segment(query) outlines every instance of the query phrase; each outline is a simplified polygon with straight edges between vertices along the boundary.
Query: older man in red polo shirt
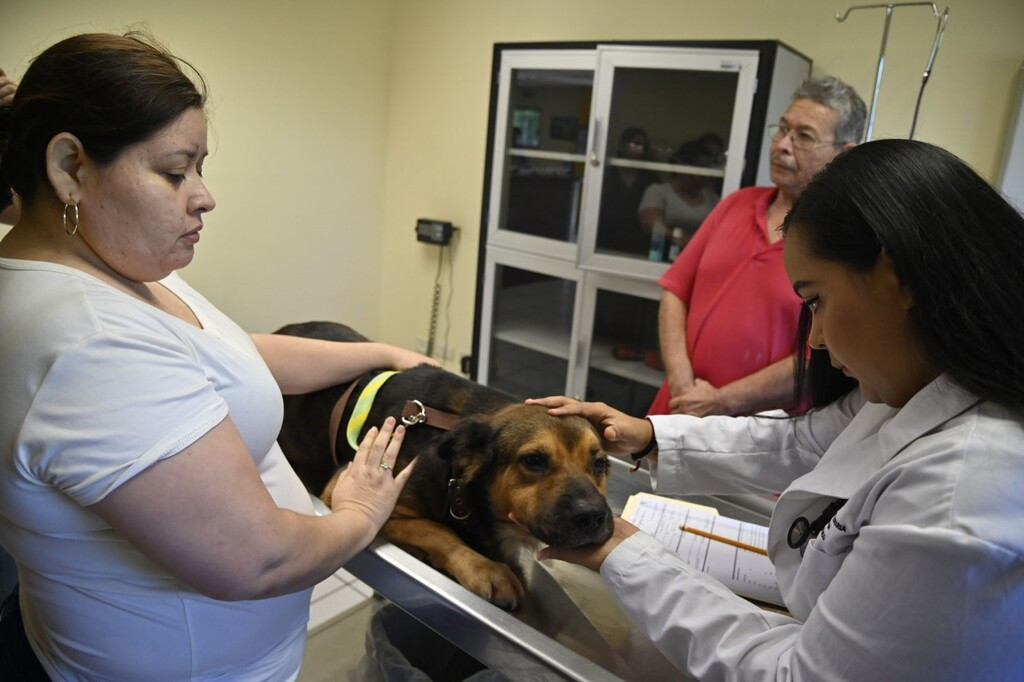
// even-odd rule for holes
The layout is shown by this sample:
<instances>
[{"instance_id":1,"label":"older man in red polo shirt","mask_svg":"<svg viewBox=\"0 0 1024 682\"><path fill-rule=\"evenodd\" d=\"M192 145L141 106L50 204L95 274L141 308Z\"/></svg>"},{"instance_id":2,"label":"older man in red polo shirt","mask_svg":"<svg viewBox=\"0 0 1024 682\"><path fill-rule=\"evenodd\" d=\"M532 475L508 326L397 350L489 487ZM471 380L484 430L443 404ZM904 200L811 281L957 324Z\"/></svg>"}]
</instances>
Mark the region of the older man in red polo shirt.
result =
<instances>
[{"instance_id":1,"label":"older man in red polo shirt","mask_svg":"<svg viewBox=\"0 0 1024 682\"><path fill-rule=\"evenodd\" d=\"M796 91L787 110L772 130L770 175L775 187L740 188L718 204L659 282L663 289L659 311L659 341L667 377L649 410L649 414L749 414L770 408L793 408L793 356L801 302L792 289L783 266L781 234L777 231L790 207L813 176L840 152L861 141L867 109L854 89L835 78L807 79Z\"/></svg>"}]
</instances>

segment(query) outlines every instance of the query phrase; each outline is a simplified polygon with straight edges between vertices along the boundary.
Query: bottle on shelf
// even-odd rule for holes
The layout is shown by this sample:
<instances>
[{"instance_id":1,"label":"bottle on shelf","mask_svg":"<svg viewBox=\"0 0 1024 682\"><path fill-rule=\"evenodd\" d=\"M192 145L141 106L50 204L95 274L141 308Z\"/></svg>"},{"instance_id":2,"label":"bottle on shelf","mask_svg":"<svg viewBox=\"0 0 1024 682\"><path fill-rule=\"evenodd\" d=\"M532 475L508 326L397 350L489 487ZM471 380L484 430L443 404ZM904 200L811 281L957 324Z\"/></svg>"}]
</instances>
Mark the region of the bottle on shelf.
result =
<instances>
[{"instance_id":1,"label":"bottle on shelf","mask_svg":"<svg viewBox=\"0 0 1024 682\"><path fill-rule=\"evenodd\" d=\"M662 220L657 220L652 227L652 231L649 252L649 260L659 262L664 260L667 231L667 227Z\"/></svg>"},{"instance_id":2,"label":"bottle on shelf","mask_svg":"<svg viewBox=\"0 0 1024 682\"><path fill-rule=\"evenodd\" d=\"M685 243L684 232L681 227L677 227L672 230L668 254L668 260L673 263L679 255Z\"/></svg>"}]
</instances>

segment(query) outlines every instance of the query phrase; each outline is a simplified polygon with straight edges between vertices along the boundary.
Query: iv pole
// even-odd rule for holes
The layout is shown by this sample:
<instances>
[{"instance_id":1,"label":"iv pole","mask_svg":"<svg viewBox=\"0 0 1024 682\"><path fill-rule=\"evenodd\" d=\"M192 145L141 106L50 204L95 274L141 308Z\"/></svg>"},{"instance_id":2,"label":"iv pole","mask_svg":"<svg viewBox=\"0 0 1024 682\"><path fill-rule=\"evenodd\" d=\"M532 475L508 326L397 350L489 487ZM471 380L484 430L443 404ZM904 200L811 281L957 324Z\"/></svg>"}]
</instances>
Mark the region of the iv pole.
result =
<instances>
[{"instance_id":1,"label":"iv pole","mask_svg":"<svg viewBox=\"0 0 1024 682\"><path fill-rule=\"evenodd\" d=\"M934 63L944 32L949 13L948 5L941 16L938 16L938 20L935 38L933 40L932 48L927 62L923 74L922 82L919 91L909 136L909 139L913 139L919 113L924 90L930 76Z\"/></svg>"},{"instance_id":2,"label":"iv pole","mask_svg":"<svg viewBox=\"0 0 1024 682\"><path fill-rule=\"evenodd\" d=\"M877 102L882 80L885 63L885 53L893 10L898 7L921 6L927 6L931 8L934 17L938 18L938 26L931 50L923 75L921 86L919 91L909 138L913 138L924 88L929 78L945 28L949 12L948 5L941 16L934 3L926 2L907 2L903 3L862 5L850 7L841 16L837 10L835 17L838 22L843 22L852 11L863 9L873 9L884 8L886 12L881 45L867 126L865 142L872 139Z\"/></svg>"}]
</instances>

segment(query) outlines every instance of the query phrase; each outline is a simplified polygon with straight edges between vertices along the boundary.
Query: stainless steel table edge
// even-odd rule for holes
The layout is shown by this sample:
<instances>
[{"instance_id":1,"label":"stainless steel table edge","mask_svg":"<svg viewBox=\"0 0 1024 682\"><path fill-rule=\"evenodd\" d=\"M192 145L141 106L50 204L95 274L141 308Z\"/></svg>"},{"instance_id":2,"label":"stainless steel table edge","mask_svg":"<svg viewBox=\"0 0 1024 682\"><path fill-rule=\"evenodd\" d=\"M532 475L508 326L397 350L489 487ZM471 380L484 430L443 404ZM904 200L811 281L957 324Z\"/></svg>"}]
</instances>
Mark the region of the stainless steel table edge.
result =
<instances>
[{"instance_id":1,"label":"stainless steel table edge","mask_svg":"<svg viewBox=\"0 0 1024 682\"><path fill-rule=\"evenodd\" d=\"M391 543L379 537L365 549L355 555L343 568L407 613L483 664L519 679L542 680L571 680L579 682L623 682L621 678L469 591L448 577ZM330 514L329 509L318 499L311 496L317 515Z\"/></svg>"}]
</instances>

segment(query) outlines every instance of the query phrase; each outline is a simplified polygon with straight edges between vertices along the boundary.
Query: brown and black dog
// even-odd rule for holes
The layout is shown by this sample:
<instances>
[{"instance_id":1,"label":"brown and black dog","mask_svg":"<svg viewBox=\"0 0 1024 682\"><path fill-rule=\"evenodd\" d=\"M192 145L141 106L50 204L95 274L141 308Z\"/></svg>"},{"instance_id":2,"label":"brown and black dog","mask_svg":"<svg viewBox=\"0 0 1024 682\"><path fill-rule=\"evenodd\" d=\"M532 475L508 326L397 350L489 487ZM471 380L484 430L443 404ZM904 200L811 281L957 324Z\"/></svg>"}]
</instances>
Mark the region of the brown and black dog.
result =
<instances>
[{"instance_id":1,"label":"brown and black dog","mask_svg":"<svg viewBox=\"0 0 1024 682\"><path fill-rule=\"evenodd\" d=\"M582 417L551 417L542 406L527 406L512 396L435 367L423 365L391 376L379 389L359 437L390 415L400 420L407 401L419 400L425 407L455 417L449 431L426 424L409 425L395 468L398 472L415 457L418 463L383 531L384 537L453 577L464 587L504 608L516 609L523 596L522 583L510 566L523 541L531 541L509 519L509 513L538 540L550 545L568 547L604 542L612 534L612 515L605 496L609 464L595 429ZM342 411L337 405L348 387L343 385L308 394L285 397L285 414L279 445L309 491L329 502L334 474L354 456L344 437L346 423L367 376L360 379ZM285 326L275 333L340 341L366 341L364 337L347 326L329 322L309 322ZM341 425L332 448L331 428L332 412Z\"/></svg>"}]
</instances>

